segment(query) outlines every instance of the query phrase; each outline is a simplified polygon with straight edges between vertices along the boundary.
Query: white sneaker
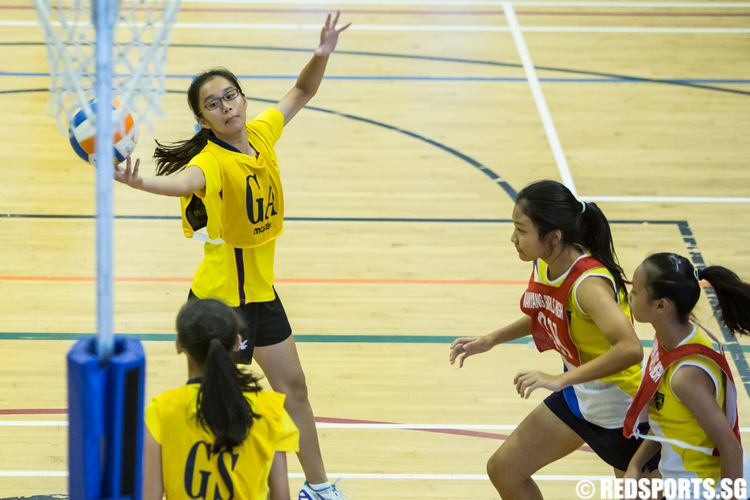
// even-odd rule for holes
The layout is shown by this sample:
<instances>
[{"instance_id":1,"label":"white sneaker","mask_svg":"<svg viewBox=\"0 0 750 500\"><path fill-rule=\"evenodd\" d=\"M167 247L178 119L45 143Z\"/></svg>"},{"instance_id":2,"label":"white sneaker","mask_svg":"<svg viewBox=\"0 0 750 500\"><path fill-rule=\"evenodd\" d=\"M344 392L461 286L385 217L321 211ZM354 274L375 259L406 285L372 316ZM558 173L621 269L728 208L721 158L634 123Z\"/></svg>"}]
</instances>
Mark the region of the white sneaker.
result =
<instances>
[{"instance_id":1,"label":"white sneaker","mask_svg":"<svg viewBox=\"0 0 750 500\"><path fill-rule=\"evenodd\" d=\"M341 491L337 489L335 484L333 484L329 487L323 490L317 491L310 486L308 482L305 482L302 489L299 494L298 500L345 500L345 496Z\"/></svg>"}]
</instances>

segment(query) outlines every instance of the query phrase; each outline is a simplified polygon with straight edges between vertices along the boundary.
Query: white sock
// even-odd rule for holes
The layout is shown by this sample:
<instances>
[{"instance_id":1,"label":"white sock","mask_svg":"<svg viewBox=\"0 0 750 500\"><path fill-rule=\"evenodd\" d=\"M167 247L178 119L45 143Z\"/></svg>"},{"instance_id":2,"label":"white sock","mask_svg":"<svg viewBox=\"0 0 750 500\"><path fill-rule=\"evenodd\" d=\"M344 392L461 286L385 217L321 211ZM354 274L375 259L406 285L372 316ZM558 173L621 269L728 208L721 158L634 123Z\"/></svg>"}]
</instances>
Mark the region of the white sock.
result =
<instances>
[{"instance_id":1,"label":"white sock","mask_svg":"<svg viewBox=\"0 0 750 500\"><path fill-rule=\"evenodd\" d=\"M322 491L327 489L331 487L332 486L330 482L326 482L324 483L316 484L312 484L308 483L311 488L316 491Z\"/></svg>"}]
</instances>

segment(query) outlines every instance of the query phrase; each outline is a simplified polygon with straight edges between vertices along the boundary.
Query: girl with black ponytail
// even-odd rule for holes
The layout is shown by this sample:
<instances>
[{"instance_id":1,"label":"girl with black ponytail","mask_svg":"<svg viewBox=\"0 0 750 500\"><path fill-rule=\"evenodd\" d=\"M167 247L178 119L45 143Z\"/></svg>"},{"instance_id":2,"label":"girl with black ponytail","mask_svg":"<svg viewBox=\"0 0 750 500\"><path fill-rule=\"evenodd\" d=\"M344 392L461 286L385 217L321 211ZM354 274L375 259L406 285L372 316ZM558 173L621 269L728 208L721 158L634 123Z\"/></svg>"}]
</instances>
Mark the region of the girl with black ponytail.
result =
<instances>
[{"instance_id":1,"label":"girl with black ponytail","mask_svg":"<svg viewBox=\"0 0 750 500\"><path fill-rule=\"evenodd\" d=\"M459 360L461 367L467 357L487 351L499 344L530 335L539 351L553 349L561 353L564 371L554 375L526 368L519 370L514 380L517 392L526 399L538 387L554 391L513 432L489 460L487 469L494 486L504 499L542 499L541 492L531 477L539 469L571 453L586 443L622 477L639 443L634 439L626 439L622 433L623 419L640 381L643 351L630 319L624 275L617 259L607 218L595 204L581 202L560 182L546 180L533 183L518 193L512 217L514 228L511 239L522 261L534 263L529 285L521 300L522 318L485 336L459 338L451 344L450 363ZM645 466L649 473L657 468L657 456Z\"/></svg>"},{"instance_id":2,"label":"girl with black ponytail","mask_svg":"<svg viewBox=\"0 0 750 500\"><path fill-rule=\"evenodd\" d=\"M177 353L186 353L189 379L186 385L154 397L145 412L147 426L144 467L144 500L158 499L201 498L233 498L266 500L270 489L270 498L274 500L290 500L286 461L286 452L298 450L299 433L283 406L285 395L261 390L256 377L239 369L235 364L242 332L246 327L239 315L231 308L218 300L203 299L188 302L177 315Z\"/></svg>"},{"instance_id":3,"label":"girl with black ponytail","mask_svg":"<svg viewBox=\"0 0 750 500\"><path fill-rule=\"evenodd\" d=\"M157 176L143 177L139 171L139 160L133 162L129 156L124 165L115 166L114 179L136 189L159 195L180 197L183 235L203 242L204 257L194 274L188 298L218 299L236 308L249 327L243 335L238 363L249 364L254 359L260 366L273 389L287 395L286 407L301 431L299 459L306 478L299 497L317 500L341 500L344 495L329 481L321 452L305 377L287 315L274 286L275 243L283 231L285 203L280 170L275 149L284 129L317 92L340 35L351 23L338 27L339 12L334 17L330 13L320 33L319 45L290 90L275 104L248 121L248 102L237 77L227 69L218 67L196 75L187 92L188 104L200 129L191 139L172 144L156 143Z\"/></svg>"},{"instance_id":4,"label":"girl with black ponytail","mask_svg":"<svg viewBox=\"0 0 750 500\"><path fill-rule=\"evenodd\" d=\"M701 295L701 282L706 281L715 291L722 322L732 334L750 335L750 286L728 269L717 265L697 270L687 258L673 253L657 253L648 257L635 271L630 296L631 309L637 322L651 323L655 330L654 344L643 380L625 421L624 435L641 434L633 428L642 417L651 423L651 434L639 436L645 438L628 469L628 477L640 478L640 465L661 451L660 473L664 479L711 479L716 488L703 487L698 498L731 498L747 499L750 494L746 489L750 479L750 461L741 446L737 411L736 392L731 371L721 348L717 353L712 343L720 344L710 333L692 319L692 313ZM734 488L744 486L733 480L745 478L745 488Z\"/></svg>"}]
</instances>

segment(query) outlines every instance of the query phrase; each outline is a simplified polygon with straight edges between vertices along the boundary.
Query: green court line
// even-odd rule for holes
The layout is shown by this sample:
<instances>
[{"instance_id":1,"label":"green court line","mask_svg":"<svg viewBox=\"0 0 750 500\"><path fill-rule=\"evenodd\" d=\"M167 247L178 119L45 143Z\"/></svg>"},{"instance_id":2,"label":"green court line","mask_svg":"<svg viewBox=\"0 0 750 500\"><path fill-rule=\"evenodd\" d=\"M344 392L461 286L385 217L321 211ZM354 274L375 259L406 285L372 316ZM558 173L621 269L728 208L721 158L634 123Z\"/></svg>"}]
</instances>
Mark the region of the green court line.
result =
<instances>
[{"instance_id":1,"label":"green court line","mask_svg":"<svg viewBox=\"0 0 750 500\"><path fill-rule=\"evenodd\" d=\"M344 344L449 344L460 336L442 335L309 335L301 334L293 336L295 341L303 343ZM93 337L95 334L47 332L0 332L0 340L75 340L86 337ZM117 333L118 336L136 338L144 342L174 342L174 334L168 333ZM531 337L524 337L505 343L509 344L527 344L531 341ZM649 340L640 340L643 347L651 348L653 341ZM743 353L750 353L750 345L740 345Z\"/></svg>"},{"instance_id":2,"label":"green court line","mask_svg":"<svg viewBox=\"0 0 750 500\"><path fill-rule=\"evenodd\" d=\"M384 343L407 344L449 344L459 336L419 335L365 335L295 334L295 341L301 343ZM93 334L44 332L0 332L0 340L76 340L80 338L93 337ZM141 333L143 334L117 334L120 336L137 338L142 341L174 341L174 334ZM531 337L524 337L507 343L511 344L527 344L531 341ZM645 340L641 342L646 347L651 347L653 341ZM750 346L742 346L747 348L745 352L750 352Z\"/></svg>"},{"instance_id":3,"label":"green court line","mask_svg":"<svg viewBox=\"0 0 750 500\"><path fill-rule=\"evenodd\" d=\"M420 335L360 335L354 334L342 335L320 334L295 334L295 341L301 343L383 343L406 344L449 344L460 336ZM93 337L95 334L66 333L54 332L0 332L0 340L76 340L80 338ZM142 341L174 341L174 334L142 333L140 334L116 334L119 336L136 338ZM508 344L528 344L532 339L528 336L508 342ZM642 347L651 348L653 344L652 340L641 340ZM750 353L750 345L741 345L742 353Z\"/></svg>"}]
</instances>

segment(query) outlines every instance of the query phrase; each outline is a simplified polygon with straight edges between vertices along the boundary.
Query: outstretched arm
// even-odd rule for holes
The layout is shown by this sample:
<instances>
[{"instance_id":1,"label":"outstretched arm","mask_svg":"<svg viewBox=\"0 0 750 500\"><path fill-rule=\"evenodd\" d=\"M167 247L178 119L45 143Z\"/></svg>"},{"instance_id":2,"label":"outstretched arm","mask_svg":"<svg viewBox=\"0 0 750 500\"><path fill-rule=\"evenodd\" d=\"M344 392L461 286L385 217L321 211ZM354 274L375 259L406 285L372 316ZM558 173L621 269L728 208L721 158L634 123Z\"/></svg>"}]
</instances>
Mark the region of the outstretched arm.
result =
<instances>
[{"instance_id":1,"label":"outstretched arm","mask_svg":"<svg viewBox=\"0 0 750 500\"><path fill-rule=\"evenodd\" d=\"M531 322L530 317L525 315L514 322L491 333L480 337L464 337L454 340L450 346L449 361L453 365L457 359L459 362L459 367L462 367L467 357L488 351L497 345L529 335L531 331Z\"/></svg>"},{"instance_id":2,"label":"outstretched arm","mask_svg":"<svg viewBox=\"0 0 750 500\"><path fill-rule=\"evenodd\" d=\"M316 94L324 75L329 55L334 51L338 41L339 34L351 25L351 22L340 28L335 28L340 14L337 10L335 18L331 21L331 14L328 14L325 25L321 30L320 43L312 58L300 74L295 85L274 107L284 115L284 125L288 124L292 119L310 100Z\"/></svg>"},{"instance_id":3,"label":"outstretched arm","mask_svg":"<svg viewBox=\"0 0 750 500\"><path fill-rule=\"evenodd\" d=\"M139 170L140 159L136 159L134 166L128 156L125 167L118 165L114 167L114 179L133 188L155 194L178 197L202 190L206 187L205 177L202 170L196 166L189 166L175 174L167 176L141 177Z\"/></svg>"}]
</instances>

